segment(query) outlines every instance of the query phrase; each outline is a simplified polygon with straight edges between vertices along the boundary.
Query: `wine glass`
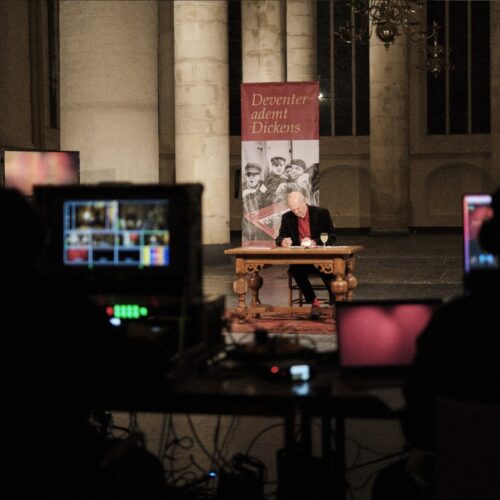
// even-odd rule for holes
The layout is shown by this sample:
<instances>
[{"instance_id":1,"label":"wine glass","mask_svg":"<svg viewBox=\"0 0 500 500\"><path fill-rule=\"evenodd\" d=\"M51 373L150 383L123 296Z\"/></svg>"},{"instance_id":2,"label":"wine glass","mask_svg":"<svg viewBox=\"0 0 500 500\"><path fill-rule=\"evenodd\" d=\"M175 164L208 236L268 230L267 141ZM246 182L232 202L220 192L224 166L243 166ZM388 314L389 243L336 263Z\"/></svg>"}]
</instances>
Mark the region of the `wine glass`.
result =
<instances>
[{"instance_id":1,"label":"wine glass","mask_svg":"<svg viewBox=\"0 0 500 500\"><path fill-rule=\"evenodd\" d=\"M320 235L320 239L323 244L323 247L325 247L326 243L328 240L328 233L321 233Z\"/></svg>"}]
</instances>

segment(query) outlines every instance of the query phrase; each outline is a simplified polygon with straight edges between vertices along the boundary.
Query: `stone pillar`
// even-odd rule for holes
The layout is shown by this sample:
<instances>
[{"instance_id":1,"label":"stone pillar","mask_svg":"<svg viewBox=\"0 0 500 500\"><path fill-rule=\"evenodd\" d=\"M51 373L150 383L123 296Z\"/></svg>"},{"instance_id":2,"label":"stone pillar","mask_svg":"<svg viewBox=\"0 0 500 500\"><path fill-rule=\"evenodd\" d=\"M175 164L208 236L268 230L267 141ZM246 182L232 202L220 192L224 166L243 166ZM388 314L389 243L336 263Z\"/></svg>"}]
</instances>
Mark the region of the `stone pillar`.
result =
<instances>
[{"instance_id":1,"label":"stone pillar","mask_svg":"<svg viewBox=\"0 0 500 500\"><path fill-rule=\"evenodd\" d=\"M254 82L280 82L286 80L285 51L285 39L283 2L279 0L242 0L242 48L243 82L247 83Z\"/></svg>"},{"instance_id":2,"label":"stone pillar","mask_svg":"<svg viewBox=\"0 0 500 500\"><path fill-rule=\"evenodd\" d=\"M204 184L203 205L203 244L229 244L229 129L227 0L174 0L175 74L175 133L176 179L177 183L199 182Z\"/></svg>"},{"instance_id":3,"label":"stone pillar","mask_svg":"<svg viewBox=\"0 0 500 500\"><path fill-rule=\"evenodd\" d=\"M160 183L175 184L175 106L174 41L173 3L169 1L159 1L158 6L159 44L159 54L158 58L159 70L159 164L159 177Z\"/></svg>"},{"instance_id":4,"label":"stone pillar","mask_svg":"<svg viewBox=\"0 0 500 500\"><path fill-rule=\"evenodd\" d=\"M491 160L490 175L492 183L492 191L500 187L500 2L491 2L490 5L490 66L490 97L491 103L490 107L491 117Z\"/></svg>"},{"instance_id":5,"label":"stone pillar","mask_svg":"<svg viewBox=\"0 0 500 500\"><path fill-rule=\"evenodd\" d=\"M407 39L405 35L399 37L387 50L373 32L370 42L370 166L371 182L371 232L404 233L408 231L408 225L410 209L409 190L409 151L408 78L408 54Z\"/></svg>"},{"instance_id":6,"label":"stone pillar","mask_svg":"<svg viewBox=\"0 0 500 500\"><path fill-rule=\"evenodd\" d=\"M30 52L30 40L31 36L36 39L36 34L29 33L30 19L30 6L27 2L11 1L0 2L0 19L2 19L2 41L0 45L0 66L3 70L0 80L0 143L3 147L12 145L34 149L40 147L35 140L34 130L36 121L33 116L33 90L30 85L30 77L37 69L31 65ZM37 39L39 45L42 39Z\"/></svg>"},{"instance_id":7,"label":"stone pillar","mask_svg":"<svg viewBox=\"0 0 500 500\"><path fill-rule=\"evenodd\" d=\"M288 0L286 7L286 20L287 32L286 53L287 67L287 81L313 81L317 80L316 58L316 23L315 0Z\"/></svg>"},{"instance_id":8,"label":"stone pillar","mask_svg":"<svg viewBox=\"0 0 500 500\"><path fill-rule=\"evenodd\" d=\"M81 151L81 183L107 181L158 182L158 139L157 54L158 50L157 1L60 1L60 47L61 149Z\"/></svg>"}]
</instances>

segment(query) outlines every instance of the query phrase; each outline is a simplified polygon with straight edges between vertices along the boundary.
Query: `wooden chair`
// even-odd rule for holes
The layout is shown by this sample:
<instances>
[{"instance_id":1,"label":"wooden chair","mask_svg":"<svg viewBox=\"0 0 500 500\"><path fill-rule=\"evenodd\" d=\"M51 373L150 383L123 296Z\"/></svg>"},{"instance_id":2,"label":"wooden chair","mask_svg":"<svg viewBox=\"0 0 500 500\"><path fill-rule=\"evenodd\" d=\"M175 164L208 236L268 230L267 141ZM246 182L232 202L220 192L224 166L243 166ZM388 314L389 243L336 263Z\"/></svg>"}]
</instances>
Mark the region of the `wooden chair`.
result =
<instances>
[{"instance_id":1,"label":"wooden chair","mask_svg":"<svg viewBox=\"0 0 500 500\"><path fill-rule=\"evenodd\" d=\"M435 423L436 427L435 474L435 500L495 500L499 498L500 484L500 405L488 404L439 398L436 403Z\"/></svg>"},{"instance_id":2,"label":"wooden chair","mask_svg":"<svg viewBox=\"0 0 500 500\"><path fill-rule=\"evenodd\" d=\"M288 274L289 307L293 307L296 303L300 307L302 307L304 303L304 298L302 293L299 288L294 281L290 272ZM315 292L324 292L320 294L319 293L318 298L322 305L329 305L329 297L324 284L320 277L314 276L310 276L312 287Z\"/></svg>"}]
</instances>

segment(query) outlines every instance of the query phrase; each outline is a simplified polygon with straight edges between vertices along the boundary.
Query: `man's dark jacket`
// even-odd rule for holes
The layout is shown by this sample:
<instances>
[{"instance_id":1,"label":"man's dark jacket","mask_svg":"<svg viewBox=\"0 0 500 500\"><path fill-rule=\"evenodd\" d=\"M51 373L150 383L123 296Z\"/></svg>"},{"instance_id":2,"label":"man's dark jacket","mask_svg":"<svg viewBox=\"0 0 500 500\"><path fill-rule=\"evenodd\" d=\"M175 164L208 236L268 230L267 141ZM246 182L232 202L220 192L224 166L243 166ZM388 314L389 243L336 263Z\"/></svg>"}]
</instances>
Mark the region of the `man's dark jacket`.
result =
<instances>
[{"instance_id":1,"label":"man's dark jacket","mask_svg":"<svg viewBox=\"0 0 500 500\"><path fill-rule=\"evenodd\" d=\"M336 240L335 229L329 211L325 208L308 205L310 227L311 233L311 239L315 240L318 245L321 245L320 236L321 233L328 233L329 237L326 245L334 245ZM298 217L291 211L287 211L282 217L279 234L275 241L277 246L281 246L281 241L288 236L292 239L292 245L299 246L300 242L298 230Z\"/></svg>"}]
</instances>

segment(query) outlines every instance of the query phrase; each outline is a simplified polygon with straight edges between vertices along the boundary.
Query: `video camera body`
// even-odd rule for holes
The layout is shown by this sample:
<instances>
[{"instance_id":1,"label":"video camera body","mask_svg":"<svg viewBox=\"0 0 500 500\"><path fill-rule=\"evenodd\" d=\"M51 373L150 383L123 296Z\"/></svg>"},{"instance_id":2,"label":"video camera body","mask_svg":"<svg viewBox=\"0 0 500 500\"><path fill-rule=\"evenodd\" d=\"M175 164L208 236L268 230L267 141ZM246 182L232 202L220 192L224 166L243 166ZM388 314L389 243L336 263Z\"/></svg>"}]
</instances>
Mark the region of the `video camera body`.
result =
<instances>
[{"instance_id":1,"label":"video camera body","mask_svg":"<svg viewBox=\"0 0 500 500\"><path fill-rule=\"evenodd\" d=\"M106 350L112 368L107 373L109 380L104 382L101 405L115 409L147 409L156 404L166 381L180 373L183 367L200 359L222 345L222 320L225 305L223 297L205 297L202 292L203 282L201 230L201 204L203 188L202 184L157 185L139 184L99 184L63 186L34 186L34 201L44 220L49 232L48 247L41 266L48 277L65 286L76 287L106 315L110 330Z\"/></svg>"}]
</instances>

